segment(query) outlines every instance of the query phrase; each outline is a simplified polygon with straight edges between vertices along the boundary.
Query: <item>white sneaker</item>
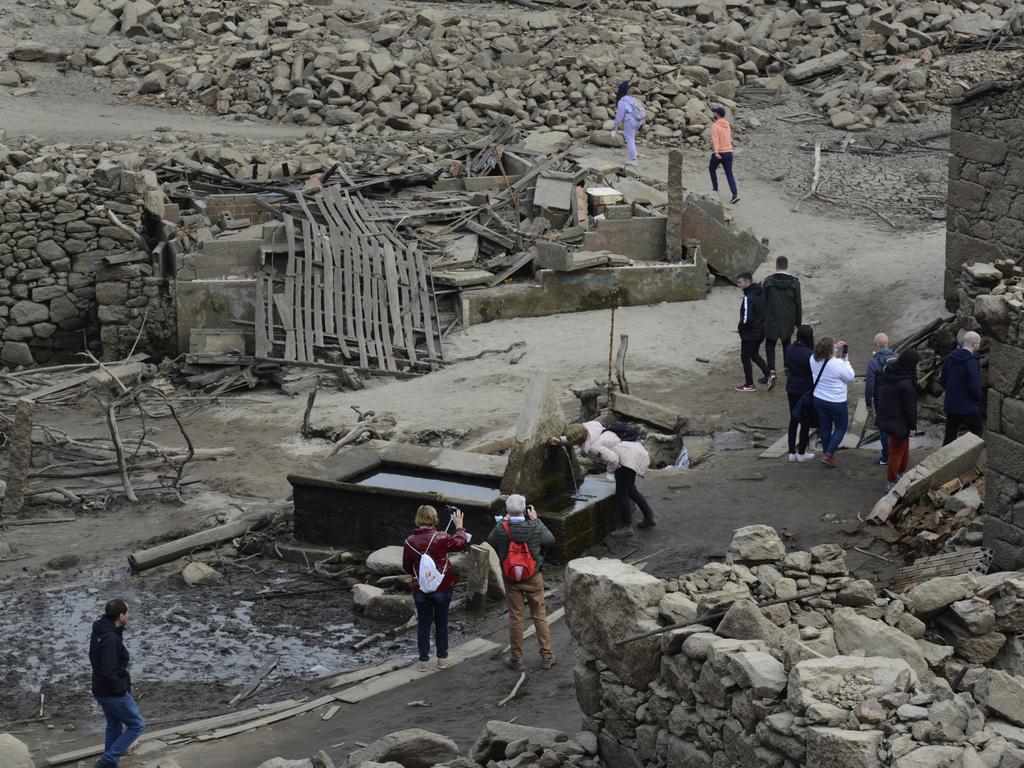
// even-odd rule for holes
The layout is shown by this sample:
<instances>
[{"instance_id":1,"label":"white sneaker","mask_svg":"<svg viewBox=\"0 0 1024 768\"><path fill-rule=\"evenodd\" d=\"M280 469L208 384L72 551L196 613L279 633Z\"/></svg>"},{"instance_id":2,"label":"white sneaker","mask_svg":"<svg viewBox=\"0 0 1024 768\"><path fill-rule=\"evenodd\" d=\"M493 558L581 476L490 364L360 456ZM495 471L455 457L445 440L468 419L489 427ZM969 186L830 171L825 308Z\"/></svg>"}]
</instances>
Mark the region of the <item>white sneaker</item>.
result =
<instances>
[{"instance_id":1,"label":"white sneaker","mask_svg":"<svg viewBox=\"0 0 1024 768\"><path fill-rule=\"evenodd\" d=\"M788 461L791 463L796 462L798 459L798 455L795 453L789 453L788 456Z\"/></svg>"},{"instance_id":2,"label":"white sneaker","mask_svg":"<svg viewBox=\"0 0 1024 768\"><path fill-rule=\"evenodd\" d=\"M804 462L813 460L815 458L815 454L813 451L809 451L801 454L796 454L796 460L799 462Z\"/></svg>"}]
</instances>

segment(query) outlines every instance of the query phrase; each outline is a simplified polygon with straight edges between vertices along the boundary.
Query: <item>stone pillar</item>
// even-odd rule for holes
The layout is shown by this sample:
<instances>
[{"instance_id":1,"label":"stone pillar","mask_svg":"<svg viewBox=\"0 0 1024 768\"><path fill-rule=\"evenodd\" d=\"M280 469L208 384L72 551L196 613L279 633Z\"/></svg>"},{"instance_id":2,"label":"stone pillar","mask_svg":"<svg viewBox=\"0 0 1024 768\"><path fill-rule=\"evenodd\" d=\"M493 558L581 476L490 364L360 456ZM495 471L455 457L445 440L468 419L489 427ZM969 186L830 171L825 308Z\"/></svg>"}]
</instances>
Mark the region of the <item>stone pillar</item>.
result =
<instances>
[{"instance_id":1,"label":"stone pillar","mask_svg":"<svg viewBox=\"0 0 1024 768\"><path fill-rule=\"evenodd\" d=\"M11 518L20 514L23 503L31 460L34 401L29 399L20 399L17 404L9 454L9 466L6 492L3 503L3 518Z\"/></svg>"},{"instance_id":2,"label":"stone pillar","mask_svg":"<svg viewBox=\"0 0 1024 768\"><path fill-rule=\"evenodd\" d=\"M681 261L683 250L682 223L684 200L684 192L682 178L682 162L683 154L681 150L674 149L669 151L668 168L668 212L666 236L666 249L665 260L670 263L677 263Z\"/></svg>"}]
</instances>

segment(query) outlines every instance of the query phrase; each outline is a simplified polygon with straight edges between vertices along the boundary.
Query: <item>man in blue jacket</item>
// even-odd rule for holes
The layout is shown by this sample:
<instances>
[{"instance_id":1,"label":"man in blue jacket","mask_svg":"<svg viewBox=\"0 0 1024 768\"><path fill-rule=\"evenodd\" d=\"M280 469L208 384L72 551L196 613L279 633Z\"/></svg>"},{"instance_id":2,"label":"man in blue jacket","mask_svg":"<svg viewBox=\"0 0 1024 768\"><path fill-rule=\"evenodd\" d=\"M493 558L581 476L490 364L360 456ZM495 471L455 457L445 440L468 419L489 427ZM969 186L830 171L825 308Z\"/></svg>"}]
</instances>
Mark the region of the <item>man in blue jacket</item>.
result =
<instances>
[{"instance_id":1,"label":"man in blue jacket","mask_svg":"<svg viewBox=\"0 0 1024 768\"><path fill-rule=\"evenodd\" d=\"M972 330L964 334L963 345L949 354L944 362L939 381L945 391L944 409L946 418L946 427L943 445L947 445L956 439L962 426L979 437L983 434L982 411L981 364L977 354L981 344L981 336Z\"/></svg>"},{"instance_id":2,"label":"man in blue jacket","mask_svg":"<svg viewBox=\"0 0 1024 768\"><path fill-rule=\"evenodd\" d=\"M103 754L93 768L119 768L121 755L138 739L144 728L144 721L131 694L131 679L128 669L130 658L123 642L123 632L129 616L129 607L123 599L113 599L106 604L103 616L93 623L89 649L89 656L92 669L92 693L103 711L107 722Z\"/></svg>"}]
</instances>

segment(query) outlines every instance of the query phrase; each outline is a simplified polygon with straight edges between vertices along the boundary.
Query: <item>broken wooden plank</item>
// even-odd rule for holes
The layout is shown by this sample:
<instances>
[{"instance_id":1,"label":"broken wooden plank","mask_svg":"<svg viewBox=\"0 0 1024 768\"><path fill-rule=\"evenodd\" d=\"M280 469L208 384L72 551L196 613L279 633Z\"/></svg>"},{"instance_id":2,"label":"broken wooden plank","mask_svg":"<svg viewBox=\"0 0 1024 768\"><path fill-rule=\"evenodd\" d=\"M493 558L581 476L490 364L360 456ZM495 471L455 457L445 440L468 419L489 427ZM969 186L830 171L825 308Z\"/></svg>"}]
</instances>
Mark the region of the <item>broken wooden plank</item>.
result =
<instances>
[{"instance_id":1,"label":"broken wooden plank","mask_svg":"<svg viewBox=\"0 0 1024 768\"><path fill-rule=\"evenodd\" d=\"M868 419L868 413L866 404L863 398L858 398L854 416L849 425L848 430L840 444L840 448L853 449L857 448L862 440Z\"/></svg>"},{"instance_id":2,"label":"broken wooden plank","mask_svg":"<svg viewBox=\"0 0 1024 768\"><path fill-rule=\"evenodd\" d=\"M265 285L262 272L257 272L256 281L255 317L254 338L254 347L256 356L266 356L270 353L267 332L266 308L264 295Z\"/></svg>"},{"instance_id":3,"label":"broken wooden plank","mask_svg":"<svg viewBox=\"0 0 1024 768\"><path fill-rule=\"evenodd\" d=\"M279 662L279 657L274 657L263 666L257 673L253 680L241 691L232 698L228 705L233 705L252 696L266 677L276 668Z\"/></svg>"},{"instance_id":4,"label":"broken wooden plank","mask_svg":"<svg viewBox=\"0 0 1024 768\"><path fill-rule=\"evenodd\" d=\"M282 323L286 330L284 356L285 360L297 360L297 350L298 340L294 322L296 253L294 220L291 216L285 215L284 220L288 253L283 301L279 302L275 296Z\"/></svg>"},{"instance_id":5,"label":"broken wooden plank","mask_svg":"<svg viewBox=\"0 0 1024 768\"><path fill-rule=\"evenodd\" d=\"M361 682L397 670L412 666L416 662L406 660L384 662L380 664L341 674L329 680L328 684L330 688L337 688Z\"/></svg>"},{"instance_id":6,"label":"broken wooden plank","mask_svg":"<svg viewBox=\"0 0 1024 768\"><path fill-rule=\"evenodd\" d=\"M177 559L191 553L219 545L242 535L250 530L257 529L267 524L272 518L272 514L262 514L258 516L215 527L146 549L137 551L128 555L128 560L132 571L136 573Z\"/></svg>"}]
</instances>

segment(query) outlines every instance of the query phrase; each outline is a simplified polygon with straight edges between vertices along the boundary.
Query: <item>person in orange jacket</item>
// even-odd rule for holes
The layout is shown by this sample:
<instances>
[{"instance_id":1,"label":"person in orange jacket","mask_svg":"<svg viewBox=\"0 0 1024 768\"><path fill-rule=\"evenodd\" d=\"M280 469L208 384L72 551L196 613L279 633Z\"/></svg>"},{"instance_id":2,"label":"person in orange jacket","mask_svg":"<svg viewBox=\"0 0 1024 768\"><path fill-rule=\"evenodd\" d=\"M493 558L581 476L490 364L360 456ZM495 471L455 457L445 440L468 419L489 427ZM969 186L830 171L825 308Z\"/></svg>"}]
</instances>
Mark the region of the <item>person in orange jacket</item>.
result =
<instances>
[{"instance_id":1,"label":"person in orange jacket","mask_svg":"<svg viewBox=\"0 0 1024 768\"><path fill-rule=\"evenodd\" d=\"M711 133L713 149L709 167L713 190L718 193L718 183L717 170L720 164L722 166L732 195L731 204L737 204L740 200L737 187L733 172L733 158L732 131L730 123L725 119L725 109L719 105L711 109L716 117L711 129Z\"/></svg>"}]
</instances>

